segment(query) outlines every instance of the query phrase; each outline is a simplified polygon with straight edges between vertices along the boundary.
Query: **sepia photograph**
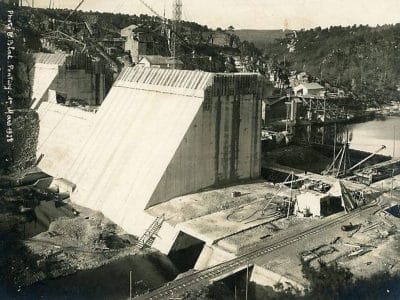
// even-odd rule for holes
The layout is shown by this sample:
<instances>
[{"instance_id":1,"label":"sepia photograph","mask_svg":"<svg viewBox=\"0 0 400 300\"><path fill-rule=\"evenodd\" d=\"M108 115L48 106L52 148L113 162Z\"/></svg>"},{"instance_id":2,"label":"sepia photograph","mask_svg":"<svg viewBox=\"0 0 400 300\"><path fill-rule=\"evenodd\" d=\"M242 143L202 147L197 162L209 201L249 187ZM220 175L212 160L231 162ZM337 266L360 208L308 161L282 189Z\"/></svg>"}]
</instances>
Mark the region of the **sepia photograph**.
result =
<instances>
[{"instance_id":1,"label":"sepia photograph","mask_svg":"<svg viewBox=\"0 0 400 300\"><path fill-rule=\"evenodd\" d=\"M0 1L0 300L374 300L400 300L400 0L10 0Z\"/></svg>"}]
</instances>

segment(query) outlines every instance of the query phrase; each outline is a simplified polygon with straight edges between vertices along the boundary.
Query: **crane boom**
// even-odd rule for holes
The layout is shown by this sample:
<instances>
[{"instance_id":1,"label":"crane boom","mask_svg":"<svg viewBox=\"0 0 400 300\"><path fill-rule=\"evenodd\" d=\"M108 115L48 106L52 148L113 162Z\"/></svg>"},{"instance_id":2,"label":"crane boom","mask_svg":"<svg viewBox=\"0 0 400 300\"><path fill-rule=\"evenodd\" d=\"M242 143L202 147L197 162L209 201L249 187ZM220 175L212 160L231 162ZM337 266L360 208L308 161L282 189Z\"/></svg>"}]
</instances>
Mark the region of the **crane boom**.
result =
<instances>
[{"instance_id":1,"label":"crane boom","mask_svg":"<svg viewBox=\"0 0 400 300\"><path fill-rule=\"evenodd\" d=\"M154 14L160 18L164 21L166 21L166 20L165 16L162 16L155 11L152 7L143 0L139 0L140 2Z\"/></svg>"},{"instance_id":2,"label":"crane boom","mask_svg":"<svg viewBox=\"0 0 400 300\"><path fill-rule=\"evenodd\" d=\"M365 162L370 159L381 151L387 148L386 147L385 145L382 145L378 150L371 154L369 156L362 160L358 163L349 169L348 171L351 171L355 169L359 166Z\"/></svg>"},{"instance_id":3,"label":"crane boom","mask_svg":"<svg viewBox=\"0 0 400 300\"><path fill-rule=\"evenodd\" d=\"M142 4L148 8L151 12L163 20L164 25L168 27L170 31L170 38L169 36L170 48L171 55L173 58L176 54L176 50L174 50L174 45L171 45L171 41L175 38L178 38L182 43L185 46L191 50L195 51L194 50L185 39L178 34L176 30L176 23L175 21L172 25L167 22L167 18L164 16L162 16L158 13L148 4L143 0L139 0ZM182 5L180 1L178 3L178 10L180 11L179 14L181 14L181 7ZM172 39L171 37L172 34ZM175 43L176 45L176 40ZM173 41L172 44L174 43Z\"/></svg>"},{"instance_id":4,"label":"crane boom","mask_svg":"<svg viewBox=\"0 0 400 300\"><path fill-rule=\"evenodd\" d=\"M74 10L69 13L69 14L63 21L59 26L57 29L57 30L61 27L63 27L65 23L79 8L83 4L85 0L81 0L77 6L76 6Z\"/></svg>"}]
</instances>

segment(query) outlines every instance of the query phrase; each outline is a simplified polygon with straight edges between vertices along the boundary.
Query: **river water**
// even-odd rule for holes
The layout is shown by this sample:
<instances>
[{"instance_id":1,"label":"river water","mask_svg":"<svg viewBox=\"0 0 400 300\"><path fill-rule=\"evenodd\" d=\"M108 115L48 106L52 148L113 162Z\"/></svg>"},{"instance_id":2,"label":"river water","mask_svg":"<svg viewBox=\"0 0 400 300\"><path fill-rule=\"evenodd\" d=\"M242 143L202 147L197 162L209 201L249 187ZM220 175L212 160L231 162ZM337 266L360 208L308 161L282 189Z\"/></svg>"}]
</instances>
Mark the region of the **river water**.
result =
<instances>
[{"instance_id":1,"label":"river water","mask_svg":"<svg viewBox=\"0 0 400 300\"><path fill-rule=\"evenodd\" d=\"M148 255L144 257L138 256L124 258L99 268L91 270L80 271L72 275L44 281L27 288L18 295L14 295L12 299L23 300L39 299L58 300L71 299L78 300L95 299L120 300L129 298L130 290L130 271L132 271L132 296L138 295L159 287L175 278L177 273L166 264L162 262L162 258L155 255Z\"/></svg>"},{"instance_id":2,"label":"river water","mask_svg":"<svg viewBox=\"0 0 400 300\"><path fill-rule=\"evenodd\" d=\"M396 159L400 157L400 116L388 116L386 117L377 117L376 119L358 123L348 124L330 124L323 126L316 124L296 127L295 138L296 142L308 144L318 144L333 145L336 137L337 143L345 143L348 138L351 149L360 150L373 153L379 149L383 144L387 148L378 153L383 155L392 156L394 151Z\"/></svg>"},{"instance_id":3,"label":"river water","mask_svg":"<svg viewBox=\"0 0 400 300\"><path fill-rule=\"evenodd\" d=\"M360 150L371 152L375 152L380 146L385 145L387 148L379 153L381 154L393 156L393 149L395 149L395 157L400 158L400 116L392 116L361 123L349 125L349 131L351 134L352 138L350 142L350 148Z\"/></svg>"}]
</instances>

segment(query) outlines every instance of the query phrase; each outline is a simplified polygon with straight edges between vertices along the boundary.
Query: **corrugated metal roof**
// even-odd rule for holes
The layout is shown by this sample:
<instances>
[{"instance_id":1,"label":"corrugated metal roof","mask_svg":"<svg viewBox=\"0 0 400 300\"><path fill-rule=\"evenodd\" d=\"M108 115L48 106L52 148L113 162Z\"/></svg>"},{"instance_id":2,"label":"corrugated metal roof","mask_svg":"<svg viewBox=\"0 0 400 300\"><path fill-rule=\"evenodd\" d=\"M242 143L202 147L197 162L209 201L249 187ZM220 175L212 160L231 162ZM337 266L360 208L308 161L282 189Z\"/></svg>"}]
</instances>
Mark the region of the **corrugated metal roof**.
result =
<instances>
[{"instance_id":1,"label":"corrugated metal roof","mask_svg":"<svg viewBox=\"0 0 400 300\"><path fill-rule=\"evenodd\" d=\"M33 56L35 60L35 63L47 64L58 65L62 65L65 63L66 59L69 55L65 53L34 53Z\"/></svg>"}]
</instances>

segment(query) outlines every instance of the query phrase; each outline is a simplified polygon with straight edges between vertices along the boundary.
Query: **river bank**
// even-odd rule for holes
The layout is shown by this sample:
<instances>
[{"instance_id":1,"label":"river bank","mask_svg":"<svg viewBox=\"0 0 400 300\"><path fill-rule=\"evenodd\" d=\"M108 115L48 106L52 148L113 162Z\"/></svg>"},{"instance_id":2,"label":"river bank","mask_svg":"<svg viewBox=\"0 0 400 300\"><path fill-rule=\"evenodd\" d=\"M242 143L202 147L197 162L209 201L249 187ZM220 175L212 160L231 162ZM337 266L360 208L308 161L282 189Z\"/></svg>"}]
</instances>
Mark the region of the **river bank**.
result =
<instances>
[{"instance_id":1,"label":"river bank","mask_svg":"<svg viewBox=\"0 0 400 300\"><path fill-rule=\"evenodd\" d=\"M143 280L142 271L148 275L147 282L144 286L139 285L134 291L141 293L150 288L155 288L164 283L173 279L179 272L168 258L152 248L140 250L135 246L137 237L128 234L101 214L73 204L67 199L61 200L59 194L29 186L14 189L0 190L0 299L32 299L32 295L38 295L33 298L50 299L59 298L59 288L68 287L63 294L68 299L93 299L98 295L99 289L79 286L81 280L93 280L106 269L108 276L112 275L113 285L109 283L109 287L102 290L105 294L109 291L111 299L122 299L117 297L112 298L111 294L119 295L114 286L118 286L113 280L123 279L124 285L129 287L129 271L122 273L123 267L131 265L130 270L136 272L137 281ZM141 265L150 266L148 271L141 270ZM130 296L124 292L124 296Z\"/></svg>"}]
</instances>

